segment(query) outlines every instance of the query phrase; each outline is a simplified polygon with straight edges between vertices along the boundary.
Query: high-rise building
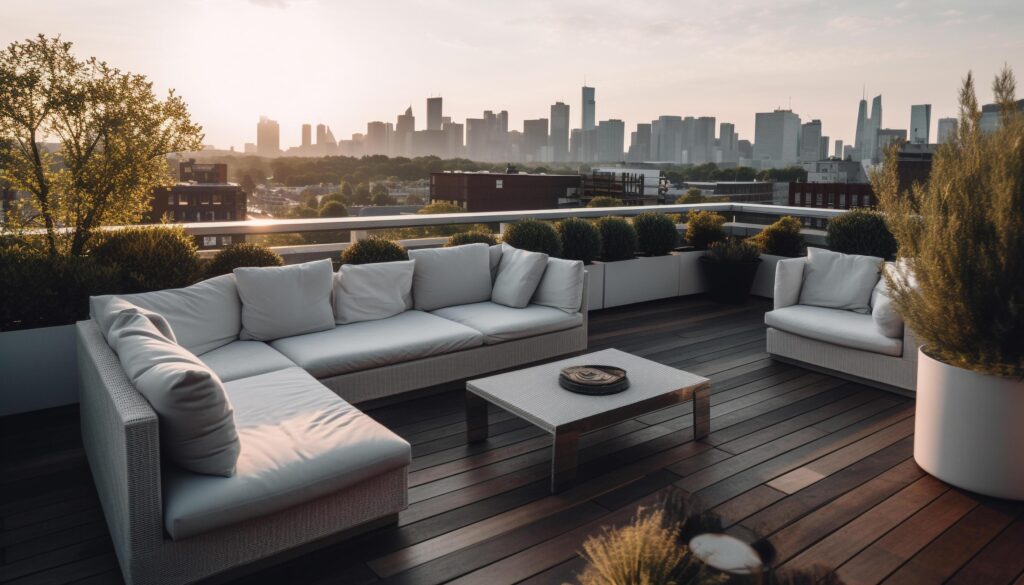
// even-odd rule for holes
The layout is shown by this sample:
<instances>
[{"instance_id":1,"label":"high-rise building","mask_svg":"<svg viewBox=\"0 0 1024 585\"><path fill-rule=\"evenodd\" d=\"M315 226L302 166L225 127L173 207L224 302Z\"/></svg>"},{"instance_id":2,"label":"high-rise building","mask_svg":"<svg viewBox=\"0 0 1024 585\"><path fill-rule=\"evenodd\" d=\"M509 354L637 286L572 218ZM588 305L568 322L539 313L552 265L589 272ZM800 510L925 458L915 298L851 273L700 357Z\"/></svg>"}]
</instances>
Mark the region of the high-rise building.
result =
<instances>
[{"instance_id":1,"label":"high-rise building","mask_svg":"<svg viewBox=\"0 0 1024 585\"><path fill-rule=\"evenodd\" d=\"M829 157L829 148L830 136L822 136L820 139L820 146L818 154L818 160L827 160Z\"/></svg>"},{"instance_id":2,"label":"high-rise building","mask_svg":"<svg viewBox=\"0 0 1024 585\"><path fill-rule=\"evenodd\" d=\"M834 149L834 155L836 158L843 159L844 157L844 141L836 139Z\"/></svg>"},{"instance_id":3,"label":"high-rise building","mask_svg":"<svg viewBox=\"0 0 1024 585\"><path fill-rule=\"evenodd\" d=\"M302 124L302 134L301 145L303 149L308 149L311 145L311 124Z\"/></svg>"},{"instance_id":4,"label":"high-rise building","mask_svg":"<svg viewBox=\"0 0 1024 585\"><path fill-rule=\"evenodd\" d=\"M449 121L442 124L442 129L446 135L447 155L448 158L454 158L463 156L464 146L464 124L453 123Z\"/></svg>"},{"instance_id":5,"label":"high-rise building","mask_svg":"<svg viewBox=\"0 0 1024 585\"><path fill-rule=\"evenodd\" d=\"M790 110L778 109L772 112L760 112L755 115L755 138L753 146L753 159L761 162L762 166L775 167L794 165L799 161L799 153L798 148L801 129L800 117Z\"/></svg>"},{"instance_id":6,"label":"high-rise building","mask_svg":"<svg viewBox=\"0 0 1024 585\"><path fill-rule=\"evenodd\" d=\"M537 162L542 161L541 153L543 148L548 145L548 119L542 118L533 120L524 120L523 138L520 153L523 160L529 162Z\"/></svg>"},{"instance_id":7,"label":"high-rise building","mask_svg":"<svg viewBox=\"0 0 1024 585\"><path fill-rule=\"evenodd\" d=\"M657 120L652 122L651 155L651 161L681 163L683 147L683 119L678 116L660 116Z\"/></svg>"},{"instance_id":8,"label":"high-rise building","mask_svg":"<svg viewBox=\"0 0 1024 585\"><path fill-rule=\"evenodd\" d=\"M591 130L595 128L596 120L596 112L595 91L594 87L582 86L581 121L581 128L584 130Z\"/></svg>"},{"instance_id":9,"label":"high-rise building","mask_svg":"<svg viewBox=\"0 0 1024 585\"><path fill-rule=\"evenodd\" d=\"M388 154L388 137L387 124L380 121L375 121L367 123L367 130L364 141L366 155Z\"/></svg>"},{"instance_id":10,"label":"high-rise building","mask_svg":"<svg viewBox=\"0 0 1024 585\"><path fill-rule=\"evenodd\" d=\"M865 144L866 130L868 122L867 117L867 103L866 99L862 98L859 103L857 120L856 124L853 159L858 161L862 159L862 154L866 148Z\"/></svg>"},{"instance_id":11,"label":"high-rise building","mask_svg":"<svg viewBox=\"0 0 1024 585\"><path fill-rule=\"evenodd\" d=\"M257 154L257 145L254 143L250 143L246 142L248 143L244 143L243 150L245 154Z\"/></svg>"},{"instance_id":12,"label":"high-rise building","mask_svg":"<svg viewBox=\"0 0 1024 585\"><path fill-rule=\"evenodd\" d=\"M738 149L738 136L735 130L735 124L722 122L719 126L719 131L718 146L720 153L719 159L713 162L736 162L739 156Z\"/></svg>"},{"instance_id":13,"label":"high-rise building","mask_svg":"<svg viewBox=\"0 0 1024 585\"><path fill-rule=\"evenodd\" d=\"M712 152L713 154L716 121L714 117L703 117L697 118L687 117L683 120L681 129L682 135L682 155L685 162L692 164L701 164L713 162Z\"/></svg>"},{"instance_id":14,"label":"high-rise building","mask_svg":"<svg viewBox=\"0 0 1024 585\"><path fill-rule=\"evenodd\" d=\"M412 150L412 136L415 131L415 118L412 112L411 106L409 106L404 114L398 116L397 122L395 128L395 144L392 145L391 154L399 156L408 156Z\"/></svg>"},{"instance_id":15,"label":"high-rise building","mask_svg":"<svg viewBox=\"0 0 1024 585\"><path fill-rule=\"evenodd\" d=\"M955 133L957 128L957 118L939 118L937 124L937 142L941 144L950 140Z\"/></svg>"},{"instance_id":16,"label":"high-rise building","mask_svg":"<svg viewBox=\"0 0 1024 585\"><path fill-rule=\"evenodd\" d=\"M443 124L442 97L433 97L431 98L427 98L427 130L441 130Z\"/></svg>"},{"instance_id":17,"label":"high-rise building","mask_svg":"<svg viewBox=\"0 0 1024 585\"><path fill-rule=\"evenodd\" d=\"M1003 115L1001 104L986 104L982 106L981 118L979 124L981 131L985 133L992 133L1000 128ZM1016 102L1016 110L1020 112L1024 112L1024 98Z\"/></svg>"},{"instance_id":18,"label":"high-rise building","mask_svg":"<svg viewBox=\"0 0 1024 585\"><path fill-rule=\"evenodd\" d=\"M261 116L257 126L257 153L261 156L276 156L280 154L280 146L279 125L277 121L271 120L265 116Z\"/></svg>"},{"instance_id":19,"label":"high-rise building","mask_svg":"<svg viewBox=\"0 0 1024 585\"><path fill-rule=\"evenodd\" d=\"M549 142L552 149L552 158L554 162L564 162L568 160L569 150L570 112L570 106L561 102L557 102L550 107L550 138Z\"/></svg>"},{"instance_id":20,"label":"high-rise building","mask_svg":"<svg viewBox=\"0 0 1024 585\"><path fill-rule=\"evenodd\" d=\"M596 142L594 156L594 160L602 162L621 162L623 159L625 127L623 120L614 119L601 121L596 128Z\"/></svg>"},{"instance_id":21,"label":"high-rise building","mask_svg":"<svg viewBox=\"0 0 1024 585\"><path fill-rule=\"evenodd\" d=\"M895 141L907 141L907 130L903 129L880 129L877 133L877 148L879 157L876 161L883 158L888 147Z\"/></svg>"},{"instance_id":22,"label":"high-rise building","mask_svg":"<svg viewBox=\"0 0 1024 585\"><path fill-rule=\"evenodd\" d=\"M919 105L912 105L911 109L910 142L916 144L928 144L930 135L931 104L923 104Z\"/></svg>"},{"instance_id":23,"label":"high-rise building","mask_svg":"<svg viewBox=\"0 0 1024 585\"><path fill-rule=\"evenodd\" d=\"M649 158L651 150L652 124L641 123L637 125L637 130L631 133L631 141L627 158L628 162L643 162Z\"/></svg>"},{"instance_id":24,"label":"high-rise building","mask_svg":"<svg viewBox=\"0 0 1024 585\"><path fill-rule=\"evenodd\" d=\"M879 139L878 134L882 127L882 98L880 94L872 99L871 113L866 130L866 143L870 156L865 157L876 163L880 161Z\"/></svg>"},{"instance_id":25,"label":"high-rise building","mask_svg":"<svg viewBox=\"0 0 1024 585\"><path fill-rule=\"evenodd\" d=\"M822 134L822 126L821 121L816 118L811 121L803 124L801 128L799 158L799 162L813 162L821 159L820 152L820 145Z\"/></svg>"}]
</instances>

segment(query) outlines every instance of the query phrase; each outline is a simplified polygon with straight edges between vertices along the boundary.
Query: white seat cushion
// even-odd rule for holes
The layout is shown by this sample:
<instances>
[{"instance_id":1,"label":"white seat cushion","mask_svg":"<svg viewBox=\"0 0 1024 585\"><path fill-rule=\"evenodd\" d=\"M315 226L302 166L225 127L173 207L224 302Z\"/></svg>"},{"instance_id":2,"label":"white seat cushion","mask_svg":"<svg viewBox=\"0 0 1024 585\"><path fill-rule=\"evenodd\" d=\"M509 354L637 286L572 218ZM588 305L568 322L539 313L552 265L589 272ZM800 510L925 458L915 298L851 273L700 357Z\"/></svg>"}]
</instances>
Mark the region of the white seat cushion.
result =
<instances>
[{"instance_id":1,"label":"white seat cushion","mask_svg":"<svg viewBox=\"0 0 1024 585\"><path fill-rule=\"evenodd\" d=\"M242 447L235 475L229 478L202 476L171 467L165 474L163 493L165 528L174 540L179 540L245 520L270 514L344 489L376 476L407 466L411 457L408 443L340 398L298 367L228 382L225 387L235 409L235 422Z\"/></svg>"},{"instance_id":2,"label":"white seat cushion","mask_svg":"<svg viewBox=\"0 0 1024 585\"><path fill-rule=\"evenodd\" d=\"M238 340L201 355L199 359L218 375L222 382L225 382L296 366L291 360L265 343L257 341L244 341Z\"/></svg>"},{"instance_id":3,"label":"white seat cushion","mask_svg":"<svg viewBox=\"0 0 1024 585\"><path fill-rule=\"evenodd\" d=\"M332 330L276 340L270 345L317 378L325 378L343 374L452 352L482 345L483 341L479 332L451 321L421 311L408 311L390 318L337 326Z\"/></svg>"},{"instance_id":4,"label":"white seat cushion","mask_svg":"<svg viewBox=\"0 0 1024 585\"><path fill-rule=\"evenodd\" d=\"M433 314L469 327L483 334L485 344L489 345L522 338L573 328L582 325L582 315L578 313L568 313L555 308L537 305L529 305L521 310L490 302L483 302L436 310Z\"/></svg>"},{"instance_id":5,"label":"white seat cushion","mask_svg":"<svg viewBox=\"0 0 1024 585\"><path fill-rule=\"evenodd\" d=\"M871 315L842 310L802 305L794 305L765 313L765 325L779 330L841 346L892 356L902 356L902 340L887 337L878 330Z\"/></svg>"}]
</instances>

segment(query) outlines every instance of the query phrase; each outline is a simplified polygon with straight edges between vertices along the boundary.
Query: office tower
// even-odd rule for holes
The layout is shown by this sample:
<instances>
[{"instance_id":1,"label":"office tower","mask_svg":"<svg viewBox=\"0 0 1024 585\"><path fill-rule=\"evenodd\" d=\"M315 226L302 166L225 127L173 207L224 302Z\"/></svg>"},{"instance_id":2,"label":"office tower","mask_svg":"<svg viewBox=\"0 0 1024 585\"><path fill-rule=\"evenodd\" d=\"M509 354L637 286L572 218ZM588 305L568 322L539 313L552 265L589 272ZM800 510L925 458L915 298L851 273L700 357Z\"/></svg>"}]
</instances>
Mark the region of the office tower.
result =
<instances>
[{"instance_id":1,"label":"office tower","mask_svg":"<svg viewBox=\"0 0 1024 585\"><path fill-rule=\"evenodd\" d=\"M843 148L842 157L845 161L847 159L854 160L856 153L856 148L852 145L844 145Z\"/></svg>"},{"instance_id":2,"label":"office tower","mask_svg":"<svg viewBox=\"0 0 1024 585\"><path fill-rule=\"evenodd\" d=\"M465 148L466 156L472 160L484 160L487 142L487 120L484 118L467 118L465 121Z\"/></svg>"},{"instance_id":3,"label":"office tower","mask_svg":"<svg viewBox=\"0 0 1024 585\"><path fill-rule=\"evenodd\" d=\"M388 136L387 125L383 122L375 121L367 123L367 130L364 141L366 155L388 154Z\"/></svg>"},{"instance_id":4,"label":"office tower","mask_svg":"<svg viewBox=\"0 0 1024 585\"><path fill-rule=\"evenodd\" d=\"M867 124L867 103L866 99L862 98L859 103L858 112L855 135L853 160L860 160L863 158L862 153L865 152L865 140Z\"/></svg>"},{"instance_id":5,"label":"office tower","mask_svg":"<svg viewBox=\"0 0 1024 585\"><path fill-rule=\"evenodd\" d=\"M327 142L327 126L321 123L317 125L316 130L316 144L318 147L322 147L326 146Z\"/></svg>"},{"instance_id":6,"label":"office tower","mask_svg":"<svg viewBox=\"0 0 1024 585\"><path fill-rule=\"evenodd\" d=\"M582 91L581 128L584 130L591 130L595 128L596 116L595 90L593 87L583 86Z\"/></svg>"},{"instance_id":7,"label":"office tower","mask_svg":"<svg viewBox=\"0 0 1024 585\"><path fill-rule=\"evenodd\" d=\"M261 156L276 156L280 154L280 148L279 125L277 121L271 120L265 116L261 116L257 126L257 153Z\"/></svg>"},{"instance_id":8,"label":"office tower","mask_svg":"<svg viewBox=\"0 0 1024 585\"><path fill-rule=\"evenodd\" d=\"M844 140L835 140L834 155L836 158L843 159L844 157Z\"/></svg>"},{"instance_id":9,"label":"office tower","mask_svg":"<svg viewBox=\"0 0 1024 585\"><path fill-rule=\"evenodd\" d=\"M664 162L681 163L683 147L683 119L678 116L660 116L657 121L652 122L652 148L651 159L658 162Z\"/></svg>"},{"instance_id":10,"label":"office tower","mask_svg":"<svg viewBox=\"0 0 1024 585\"><path fill-rule=\"evenodd\" d=\"M830 136L822 136L820 140L820 146L818 154L818 160L827 160L829 157L829 146Z\"/></svg>"},{"instance_id":11,"label":"office tower","mask_svg":"<svg viewBox=\"0 0 1024 585\"><path fill-rule=\"evenodd\" d=\"M552 148L552 157L554 162L563 162L568 160L569 148L570 116L570 106L561 102L557 102L550 107L550 139L549 143Z\"/></svg>"},{"instance_id":12,"label":"office tower","mask_svg":"<svg viewBox=\"0 0 1024 585\"><path fill-rule=\"evenodd\" d=\"M719 124L719 132L718 145L721 152L721 158L719 162L736 162L738 159L738 138L735 129L735 125L731 123L723 123Z\"/></svg>"},{"instance_id":13,"label":"office tower","mask_svg":"<svg viewBox=\"0 0 1024 585\"><path fill-rule=\"evenodd\" d=\"M257 154L257 145L253 143L247 143L244 143L244 154Z\"/></svg>"},{"instance_id":14,"label":"office tower","mask_svg":"<svg viewBox=\"0 0 1024 585\"><path fill-rule=\"evenodd\" d=\"M884 160L885 153L889 146L895 141L907 141L907 130L901 129L880 129L877 134L877 147L879 155L879 161Z\"/></svg>"},{"instance_id":15,"label":"office tower","mask_svg":"<svg viewBox=\"0 0 1024 585\"><path fill-rule=\"evenodd\" d=\"M529 162L538 162L542 160L541 155L542 150L548 143L548 119L541 118L533 120L525 120L524 123L521 148L520 153L522 160Z\"/></svg>"},{"instance_id":16,"label":"office tower","mask_svg":"<svg viewBox=\"0 0 1024 585\"><path fill-rule=\"evenodd\" d=\"M992 133L996 131L1001 127L1003 115L1001 104L986 104L981 107L981 118L979 122L979 128L984 133ZM1015 102L1015 109L1019 112L1024 112L1024 98Z\"/></svg>"},{"instance_id":17,"label":"office tower","mask_svg":"<svg viewBox=\"0 0 1024 585\"><path fill-rule=\"evenodd\" d=\"M623 120L614 119L599 122L596 131L594 153L593 159L599 162L621 162L623 158L625 128Z\"/></svg>"},{"instance_id":18,"label":"office tower","mask_svg":"<svg viewBox=\"0 0 1024 585\"><path fill-rule=\"evenodd\" d=\"M581 160L582 142L583 129L573 129L570 131L569 152L569 160L577 162Z\"/></svg>"},{"instance_id":19,"label":"office tower","mask_svg":"<svg viewBox=\"0 0 1024 585\"><path fill-rule=\"evenodd\" d=\"M920 105L912 105L911 110L910 142L916 144L928 144L930 134L931 104L922 104Z\"/></svg>"},{"instance_id":20,"label":"office tower","mask_svg":"<svg viewBox=\"0 0 1024 585\"><path fill-rule=\"evenodd\" d=\"M955 133L957 128L957 118L938 118L937 135L937 142L941 144L950 140Z\"/></svg>"},{"instance_id":21,"label":"office tower","mask_svg":"<svg viewBox=\"0 0 1024 585\"><path fill-rule=\"evenodd\" d=\"M442 105L442 97L433 97L427 99L427 130L441 130L443 122Z\"/></svg>"},{"instance_id":22,"label":"office tower","mask_svg":"<svg viewBox=\"0 0 1024 585\"><path fill-rule=\"evenodd\" d=\"M648 159L651 150L652 128L652 124L641 123L637 125L637 130L631 133L631 142L627 159L631 162L642 162Z\"/></svg>"},{"instance_id":23,"label":"office tower","mask_svg":"<svg viewBox=\"0 0 1024 585\"><path fill-rule=\"evenodd\" d=\"M684 162L692 164L704 164L713 160L712 153L714 145L715 127L715 117L702 117L698 118L686 117L682 123L681 147L683 152Z\"/></svg>"},{"instance_id":24,"label":"office tower","mask_svg":"<svg viewBox=\"0 0 1024 585\"><path fill-rule=\"evenodd\" d=\"M872 99L871 115L868 121L867 133L867 141L869 150L871 154L870 158L872 162L879 162L880 158L879 139L878 134L882 127L882 107L881 94Z\"/></svg>"},{"instance_id":25,"label":"office tower","mask_svg":"<svg viewBox=\"0 0 1024 585\"><path fill-rule=\"evenodd\" d=\"M798 146L801 129L800 117L789 110L778 109L772 112L760 112L755 115L755 138L753 146L753 158L770 166L786 166L796 164L799 160Z\"/></svg>"},{"instance_id":26,"label":"office tower","mask_svg":"<svg viewBox=\"0 0 1024 585\"><path fill-rule=\"evenodd\" d=\"M799 162L814 162L820 159L820 145L822 134L822 126L821 121L816 118L811 121L803 124L801 128L799 158Z\"/></svg>"},{"instance_id":27,"label":"office tower","mask_svg":"<svg viewBox=\"0 0 1024 585\"><path fill-rule=\"evenodd\" d=\"M411 106L409 106L404 114L398 116L397 122L395 128L395 143L392 148L392 154L399 156L407 156L411 153L412 147L412 135L415 131L415 118L412 112Z\"/></svg>"},{"instance_id":28,"label":"office tower","mask_svg":"<svg viewBox=\"0 0 1024 585\"><path fill-rule=\"evenodd\" d=\"M301 144L302 148L306 149L311 146L311 124L302 124L302 139Z\"/></svg>"},{"instance_id":29,"label":"office tower","mask_svg":"<svg viewBox=\"0 0 1024 585\"><path fill-rule=\"evenodd\" d=\"M448 154L448 158L462 157L464 150L464 124L452 123L450 120L442 123L442 129L445 134Z\"/></svg>"}]
</instances>

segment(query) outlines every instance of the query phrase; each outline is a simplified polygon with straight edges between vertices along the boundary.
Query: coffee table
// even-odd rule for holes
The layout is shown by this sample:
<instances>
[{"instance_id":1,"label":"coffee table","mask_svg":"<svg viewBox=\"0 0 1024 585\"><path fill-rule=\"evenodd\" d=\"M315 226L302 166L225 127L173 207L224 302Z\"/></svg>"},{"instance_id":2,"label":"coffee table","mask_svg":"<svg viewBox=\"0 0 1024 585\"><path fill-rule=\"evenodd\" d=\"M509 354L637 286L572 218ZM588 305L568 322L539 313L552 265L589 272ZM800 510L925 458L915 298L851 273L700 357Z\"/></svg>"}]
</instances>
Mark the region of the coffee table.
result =
<instances>
[{"instance_id":1,"label":"coffee table","mask_svg":"<svg viewBox=\"0 0 1024 585\"><path fill-rule=\"evenodd\" d=\"M469 442L484 441L488 435L488 403L494 404L553 434L551 490L557 492L571 485L576 475L578 442L581 435L657 410L689 400L693 401L694 439L699 440L710 433L710 381L706 378L670 367L614 349L608 349L559 361L469 381L466 394L467 438ZM559 370L568 366L586 364L615 366L626 370L631 386L621 393L605 396L587 396L565 390L558 383Z\"/></svg>"}]
</instances>

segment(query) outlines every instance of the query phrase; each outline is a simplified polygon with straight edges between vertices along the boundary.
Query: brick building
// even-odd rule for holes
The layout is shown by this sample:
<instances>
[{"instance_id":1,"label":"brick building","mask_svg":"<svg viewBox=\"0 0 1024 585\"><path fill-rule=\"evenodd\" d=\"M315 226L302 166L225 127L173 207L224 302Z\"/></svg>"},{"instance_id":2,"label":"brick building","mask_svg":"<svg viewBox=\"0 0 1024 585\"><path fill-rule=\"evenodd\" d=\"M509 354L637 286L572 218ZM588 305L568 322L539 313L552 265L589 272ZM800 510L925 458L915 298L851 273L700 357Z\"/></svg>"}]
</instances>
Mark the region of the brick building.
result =
<instances>
[{"instance_id":1,"label":"brick building","mask_svg":"<svg viewBox=\"0 0 1024 585\"><path fill-rule=\"evenodd\" d=\"M171 187L158 188L154 190L150 213L148 219L155 222L165 218L173 223L181 223L246 220L247 216L247 194L238 184L227 182L227 164L200 164L191 160L179 163L179 182ZM218 236L203 236L198 243L201 248L221 247L238 241L241 237L228 235Z\"/></svg>"}]
</instances>

